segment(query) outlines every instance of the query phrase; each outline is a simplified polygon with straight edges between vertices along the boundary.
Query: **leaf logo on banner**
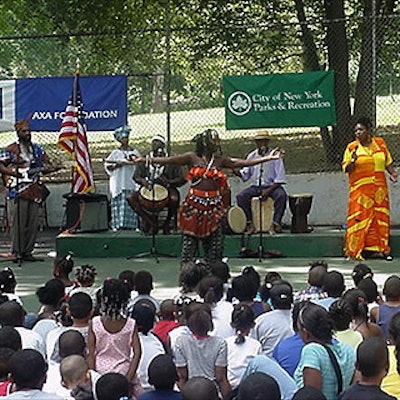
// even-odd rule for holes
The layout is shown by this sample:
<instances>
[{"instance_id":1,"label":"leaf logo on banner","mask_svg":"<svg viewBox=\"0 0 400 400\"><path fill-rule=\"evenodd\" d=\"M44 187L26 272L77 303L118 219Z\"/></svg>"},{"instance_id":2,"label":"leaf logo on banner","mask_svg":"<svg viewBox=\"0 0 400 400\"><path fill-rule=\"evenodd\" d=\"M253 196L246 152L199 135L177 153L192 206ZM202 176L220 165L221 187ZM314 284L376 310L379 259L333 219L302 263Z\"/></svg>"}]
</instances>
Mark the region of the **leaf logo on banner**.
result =
<instances>
[{"instance_id":1,"label":"leaf logo on banner","mask_svg":"<svg viewBox=\"0 0 400 400\"><path fill-rule=\"evenodd\" d=\"M246 114L250 111L252 104L250 96L246 93L242 91L235 91L235 92L231 94L228 100L228 107L231 112L236 115L241 116Z\"/></svg>"}]
</instances>

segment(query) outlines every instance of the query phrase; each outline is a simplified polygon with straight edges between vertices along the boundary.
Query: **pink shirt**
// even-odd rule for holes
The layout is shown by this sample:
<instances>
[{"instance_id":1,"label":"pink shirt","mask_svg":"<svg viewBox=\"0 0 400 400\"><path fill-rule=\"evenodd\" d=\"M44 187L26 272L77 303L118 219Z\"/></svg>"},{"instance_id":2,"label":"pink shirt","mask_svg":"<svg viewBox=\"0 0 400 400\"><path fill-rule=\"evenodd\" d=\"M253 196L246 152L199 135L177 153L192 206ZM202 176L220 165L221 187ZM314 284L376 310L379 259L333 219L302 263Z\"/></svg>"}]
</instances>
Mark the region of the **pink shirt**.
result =
<instances>
[{"instance_id":1,"label":"pink shirt","mask_svg":"<svg viewBox=\"0 0 400 400\"><path fill-rule=\"evenodd\" d=\"M101 374L104 374L110 372L116 372L124 375L128 372L131 360L132 344L132 335L135 325L135 320L128 318L123 328L119 332L113 333L108 332L104 327L100 317L98 316L93 318L92 322L93 332L96 339L95 352L95 370Z\"/></svg>"}]
</instances>

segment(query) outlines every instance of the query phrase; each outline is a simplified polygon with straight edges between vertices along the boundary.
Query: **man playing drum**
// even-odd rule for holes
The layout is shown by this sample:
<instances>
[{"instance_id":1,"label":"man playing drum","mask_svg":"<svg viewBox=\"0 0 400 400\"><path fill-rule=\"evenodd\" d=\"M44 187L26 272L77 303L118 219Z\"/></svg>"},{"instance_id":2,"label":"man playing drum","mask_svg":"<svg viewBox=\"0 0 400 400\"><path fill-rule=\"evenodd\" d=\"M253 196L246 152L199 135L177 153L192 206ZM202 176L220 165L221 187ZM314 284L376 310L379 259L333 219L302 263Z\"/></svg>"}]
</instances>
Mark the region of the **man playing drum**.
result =
<instances>
[{"instance_id":1,"label":"man playing drum","mask_svg":"<svg viewBox=\"0 0 400 400\"><path fill-rule=\"evenodd\" d=\"M181 167L176 165L163 165L147 163L137 164L133 179L141 186L140 190L134 193L127 199L130 205L133 209L142 219L142 230L147 234L157 233L158 227L158 219L156 218L157 212L164 207L168 207L168 211L166 219L163 225L163 234L170 234L170 223L173 217L175 231L177 228L177 212L180 202L180 196L177 188L183 185L186 181ZM151 150L147 158L160 157L166 156L165 146L166 142L164 137L160 135L155 135L151 141Z\"/></svg>"},{"instance_id":2,"label":"man playing drum","mask_svg":"<svg viewBox=\"0 0 400 400\"><path fill-rule=\"evenodd\" d=\"M253 178L252 185L238 193L236 197L238 206L242 208L245 213L250 230L252 226L251 199L254 197L261 197L266 200L270 196L274 201L274 205L273 228L276 233L282 233L282 228L281 223L284 212L286 208L287 196L283 186L286 182L285 170L282 157L269 162L242 168L239 173L240 178L245 182ZM254 138L257 148L248 155L246 159L256 159L270 154L272 150L268 148L270 137L266 131L260 131Z\"/></svg>"}]
</instances>

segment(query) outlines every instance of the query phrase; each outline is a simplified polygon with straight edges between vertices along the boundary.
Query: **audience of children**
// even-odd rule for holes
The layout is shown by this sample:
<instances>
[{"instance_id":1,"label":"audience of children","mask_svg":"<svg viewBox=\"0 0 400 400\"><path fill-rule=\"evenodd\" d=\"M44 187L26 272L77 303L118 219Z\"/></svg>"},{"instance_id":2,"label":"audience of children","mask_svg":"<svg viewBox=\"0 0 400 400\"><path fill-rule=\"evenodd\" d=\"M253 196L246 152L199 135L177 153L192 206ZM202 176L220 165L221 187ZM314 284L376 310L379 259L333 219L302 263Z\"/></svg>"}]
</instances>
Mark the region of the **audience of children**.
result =
<instances>
[{"instance_id":1,"label":"audience of children","mask_svg":"<svg viewBox=\"0 0 400 400\"><path fill-rule=\"evenodd\" d=\"M74 267L71 254L54 261L54 278L36 291L42 306L34 330L24 327L25 312L21 300L15 293L16 280L11 268L0 272L0 293L8 295L0 303L0 395L10 399L143 400L218 400L276 399L295 400L400 399L400 277L392 276L386 280L383 291L385 302L381 301L371 268L364 264L358 264L351 273L356 287L345 291L343 275L336 271L329 271L326 262L311 263L307 288L297 293L295 305L292 285L272 270L267 273L272 276L260 289L260 276L254 267L246 266L240 275L233 279L230 294L233 304L225 299L230 277L227 263L207 267L201 263L182 266L181 282L182 290L179 297L167 299L161 303L151 295L154 277L147 271L122 270L117 279L106 278L98 295L98 314L92 315L96 299L93 287L96 271L93 266L82 266L77 269L77 284L68 278ZM368 303L376 303L371 319ZM45 362L46 350L49 363L48 370Z\"/></svg>"}]
</instances>

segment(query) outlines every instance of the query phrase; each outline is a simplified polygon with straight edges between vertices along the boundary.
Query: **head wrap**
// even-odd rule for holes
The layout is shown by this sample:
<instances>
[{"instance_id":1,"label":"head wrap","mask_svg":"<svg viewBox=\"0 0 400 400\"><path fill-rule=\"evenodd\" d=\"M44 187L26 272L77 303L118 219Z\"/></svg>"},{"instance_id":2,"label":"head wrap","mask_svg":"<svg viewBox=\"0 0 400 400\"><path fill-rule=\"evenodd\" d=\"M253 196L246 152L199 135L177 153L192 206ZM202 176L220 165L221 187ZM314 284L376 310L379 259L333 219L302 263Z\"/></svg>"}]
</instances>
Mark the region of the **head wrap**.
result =
<instances>
[{"instance_id":1,"label":"head wrap","mask_svg":"<svg viewBox=\"0 0 400 400\"><path fill-rule=\"evenodd\" d=\"M165 139L162 135L156 134L156 135L152 137L151 142L156 141L158 141L164 144L166 144L166 140Z\"/></svg>"},{"instance_id":2,"label":"head wrap","mask_svg":"<svg viewBox=\"0 0 400 400\"><path fill-rule=\"evenodd\" d=\"M125 137L129 137L130 131L131 133L131 128L127 125L125 125L118 128L114 131L114 135L115 139L119 141L123 138Z\"/></svg>"},{"instance_id":3,"label":"head wrap","mask_svg":"<svg viewBox=\"0 0 400 400\"><path fill-rule=\"evenodd\" d=\"M26 130L30 130L30 127L28 121L23 119L18 121L14 124L14 127L17 132L19 131Z\"/></svg>"}]
</instances>

